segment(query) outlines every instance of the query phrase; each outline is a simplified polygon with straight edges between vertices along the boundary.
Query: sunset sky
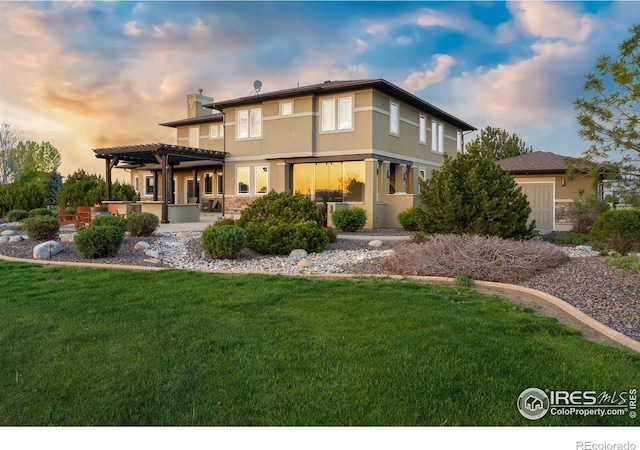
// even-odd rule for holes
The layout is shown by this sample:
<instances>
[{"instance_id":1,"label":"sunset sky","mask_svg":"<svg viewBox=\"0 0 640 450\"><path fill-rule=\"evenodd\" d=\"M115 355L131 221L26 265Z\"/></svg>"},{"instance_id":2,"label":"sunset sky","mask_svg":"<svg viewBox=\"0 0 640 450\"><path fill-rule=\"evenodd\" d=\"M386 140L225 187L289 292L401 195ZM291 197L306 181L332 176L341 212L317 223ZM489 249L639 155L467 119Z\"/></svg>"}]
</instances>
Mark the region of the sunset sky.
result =
<instances>
[{"instance_id":1,"label":"sunset sky","mask_svg":"<svg viewBox=\"0 0 640 450\"><path fill-rule=\"evenodd\" d=\"M0 121L6 120L28 140L49 141L62 153L61 174L68 175L78 168L104 175L104 164L93 156L92 148L117 145L159 142L175 143L175 130L157 124L186 117L186 95L202 88L206 95L222 100L249 95L257 78L263 82L262 92L339 79L384 78L480 129L490 125L515 133L535 149L576 156L589 145L578 137L573 100L583 96L584 75L592 70L599 55L616 55L618 44L627 37L629 27L640 20L640 2L148 2L66 2L0 1Z\"/></svg>"}]
</instances>

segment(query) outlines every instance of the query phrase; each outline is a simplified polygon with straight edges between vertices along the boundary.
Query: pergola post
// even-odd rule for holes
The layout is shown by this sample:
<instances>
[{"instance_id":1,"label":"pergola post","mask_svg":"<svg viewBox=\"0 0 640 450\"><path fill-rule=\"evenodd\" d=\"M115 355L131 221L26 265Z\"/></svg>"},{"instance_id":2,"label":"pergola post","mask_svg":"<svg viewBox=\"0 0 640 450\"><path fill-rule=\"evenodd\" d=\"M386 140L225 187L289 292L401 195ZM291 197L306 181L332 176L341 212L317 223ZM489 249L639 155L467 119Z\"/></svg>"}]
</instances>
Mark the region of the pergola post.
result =
<instances>
[{"instance_id":1,"label":"pergola post","mask_svg":"<svg viewBox=\"0 0 640 450\"><path fill-rule=\"evenodd\" d=\"M168 155L163 153L162 158L161 167L163 178L163 195L162 212L161 223L169 223L168 216L168 209L169 197L171 189L170 184L171 182L169 178Z\"/></svg>"},{"instance_id":2,"label":"pergola post","mask_svg":"<svg viewBox=\"0 0 640 450\"><path fill-rule=\"evenodd\" d=\"M111 159L112 158L109 157L105 158L106 166L106 178L105 189L106 199L107 201L111 201L111 189L112 185L111 174Z\"/></svg>"}]
</instances>

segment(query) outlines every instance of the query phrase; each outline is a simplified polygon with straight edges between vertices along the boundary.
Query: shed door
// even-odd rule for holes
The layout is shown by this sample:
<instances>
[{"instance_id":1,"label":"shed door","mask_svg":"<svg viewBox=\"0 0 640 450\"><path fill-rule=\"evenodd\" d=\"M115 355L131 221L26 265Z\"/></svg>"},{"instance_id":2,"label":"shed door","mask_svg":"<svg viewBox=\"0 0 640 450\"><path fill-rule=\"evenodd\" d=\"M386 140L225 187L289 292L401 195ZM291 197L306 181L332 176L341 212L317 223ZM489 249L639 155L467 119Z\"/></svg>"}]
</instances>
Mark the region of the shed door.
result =
<instances>
[{"instance_id":1,"label":"shed door","mask_svg":"<svg viewBox=\"0 0 640 450\"><path fill-rule=\"evenodd\" d=\"M532 211L529 219L536 221L535 229L540 230L554 230L554 203L553 183L522 183L523 192L528 198Z\"/></svg>"}]
</instances>

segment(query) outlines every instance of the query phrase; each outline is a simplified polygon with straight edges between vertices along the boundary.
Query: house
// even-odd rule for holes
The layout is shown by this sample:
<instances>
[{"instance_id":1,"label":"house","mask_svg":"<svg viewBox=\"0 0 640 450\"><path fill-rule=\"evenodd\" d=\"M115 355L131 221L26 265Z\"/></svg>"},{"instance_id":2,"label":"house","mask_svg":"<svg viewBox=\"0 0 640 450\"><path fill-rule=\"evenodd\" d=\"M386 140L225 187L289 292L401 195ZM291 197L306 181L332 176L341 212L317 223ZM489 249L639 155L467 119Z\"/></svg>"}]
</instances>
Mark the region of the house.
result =
<instances>
[{"instance_id":1,"label":"house","mask_svg":"<svg viewBox=\"0 0 640 450\"><path fill-rule=\"evenodd\" d=\"M131 181L144 203L163 202L163 221L171 220L169 210L196 200L200 205L210 200L218 200L224 215L239 215L245 206L271 190L300 193L316 201L327 216L338 207L360 206L368 212L366 228L398 227L397 214L418 203L419 183L442 165L444 153L454 156L464 148L464 133L476 130L472 126L410 93L382 79L335 81L263 93L217 102L199 93L187 95L187 118L160 124L176 129L176 145L156 144L95 149L96 157L106 159L107 172L116 167L131 169Z\"/></svg>"},{"instance_id":2,"label":"house","mask_svg":"<svg viewBox=\"0 0 640 450\"><path fill-rule=\"evenodd\" d=\"M601 190L594 185L594 177L588 170L578 171L570 180L567 174L567 157L549 152L536 151L496 161L505 171L512 174L517 184L521 186L529 201L532 211L530 220L536 220L536 230L571 231L572 225L568 213L568 205L582 193L602 196Z\"/></svg>"}]
</instances>

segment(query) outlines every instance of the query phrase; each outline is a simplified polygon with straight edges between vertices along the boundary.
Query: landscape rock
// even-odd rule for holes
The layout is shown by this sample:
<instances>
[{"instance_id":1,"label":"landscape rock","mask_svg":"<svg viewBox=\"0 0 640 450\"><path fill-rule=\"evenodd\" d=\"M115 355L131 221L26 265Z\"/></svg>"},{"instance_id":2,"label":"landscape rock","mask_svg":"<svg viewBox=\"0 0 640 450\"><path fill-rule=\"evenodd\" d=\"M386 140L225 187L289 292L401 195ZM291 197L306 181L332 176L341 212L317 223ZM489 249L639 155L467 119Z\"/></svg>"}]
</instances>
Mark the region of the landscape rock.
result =
<instances>
[{"instance_id":1,"label":"landscape rock","mask_svg":"<svg viewBox=\"0 0 640 450\"><path fill-rule=\"evenodd\" d=\"M590 252L592 252L592 248L591 246L583 245L580 245L575 247L575 249L579 251Z\"/></svg>"},{"instance_id":2,"label":"landscape rock","mask_svg":"<svg viewBox=\"0 0 640 450\"><path fill-rule=\"evenodd\" d=\"M152 245L145 241L140 241L135 244L134 249L139 250L148 250L151 246Z\"/></svg>"},{"instance_id":3,"label":"landscape rock","mask_svg":"<svg viewBox=\"0 0 640 450\"><path fill-rule=\"evenodd\" d=\"M303 269L312 267L312 265L307 259L303 258L298 262L298 268Z\"/></svg>"},{"instance_id":4,"label":"landscape rock","mask_svg":"<svg viewBox=\"0 0 640 450\"><path fill-rule=\"evenodd\" d=\"M378 248L382 247L383 243L382 240L373 240L369 242L368 245L373 248Z\"/></svg>"},{"instance_id":5,"label":"landscape rock","mask_svg":"<svg viewBox=\"0 0 640 450\"><path fill-rule=\"evenodd\" d=\"M11 236L15 234L16 232L17 231L10 229L6 229L8 230L2 230L4 231L0 232L0 236Z\"/></svg>"},{"instance_id":6,"label":"landscape rock","mask_svg":"<svg viewBox=\"0 0 640 450\"><path fill-rule=\"evenodd\" d=\"M294 259L300 259L305 258L308 256L308 252L306 250L302 249L295 249L290 252L289 257L289 258Z\"/></svg>"},{"instance_id":7,"label":"landscape rock","mask_svg":"<svg viewBox=\"0 0 640 450\"><path fill-rule=\"evenodd\" d=\"M538 233L539 236L545 236L550 235L554 232L551 230L539 230Z\"/></svg>"},{"instance_id":8,"label":"landscape rock","mask_svg":"<svg viewBox=\"0 0 640 450\"><path fill-rule=\"evenodd\" d=\"M0 244L3 244L9 242L10 238L9 236L0 236Z\"/></svg>"},{"instance_id":9,"label":"landscape rock","mask_svg":"<svg viewBox=\"0 0 640 450\"><path fill-rule=\"evenodd\" d=\"M60 234L60 241L63 242L69 242L73 243L76 233L63 233L65 234Z\"/></svg>"},{"instance_id":10,"label":"landscape rock","mask_svg":"<svg viewBox=\"0 0 640 450\"><path fill-rule=\"evenodd\" d=\"M47 260L51 254L52 256L58 253L62 250L61 244L55 241L48 241L36 245L33 249L33 255L34 259Z\"/></svg>"},{"instance_id":11,"label":"landscape rock","mask_svg":"<svg viewBox=\"0 0 640 450\"><path fill-rule=\"evenodd\" d=\"M158 259L159 257L159 252L155 250L146 250L145 253L145 255L153 259Z\"/></svg>"},{"instance_id":12,"label":"landscape rock","mask_svg":"<svg viewBox=\"0 0 640 450\"><path fill-rule=\"evenodd\" d=\"M12 243L19 242L23 240L24 240L23 236L19 235L11 235L13 236L9 236L9 241L7 242Z\"/></svg>"}]
</instances>

